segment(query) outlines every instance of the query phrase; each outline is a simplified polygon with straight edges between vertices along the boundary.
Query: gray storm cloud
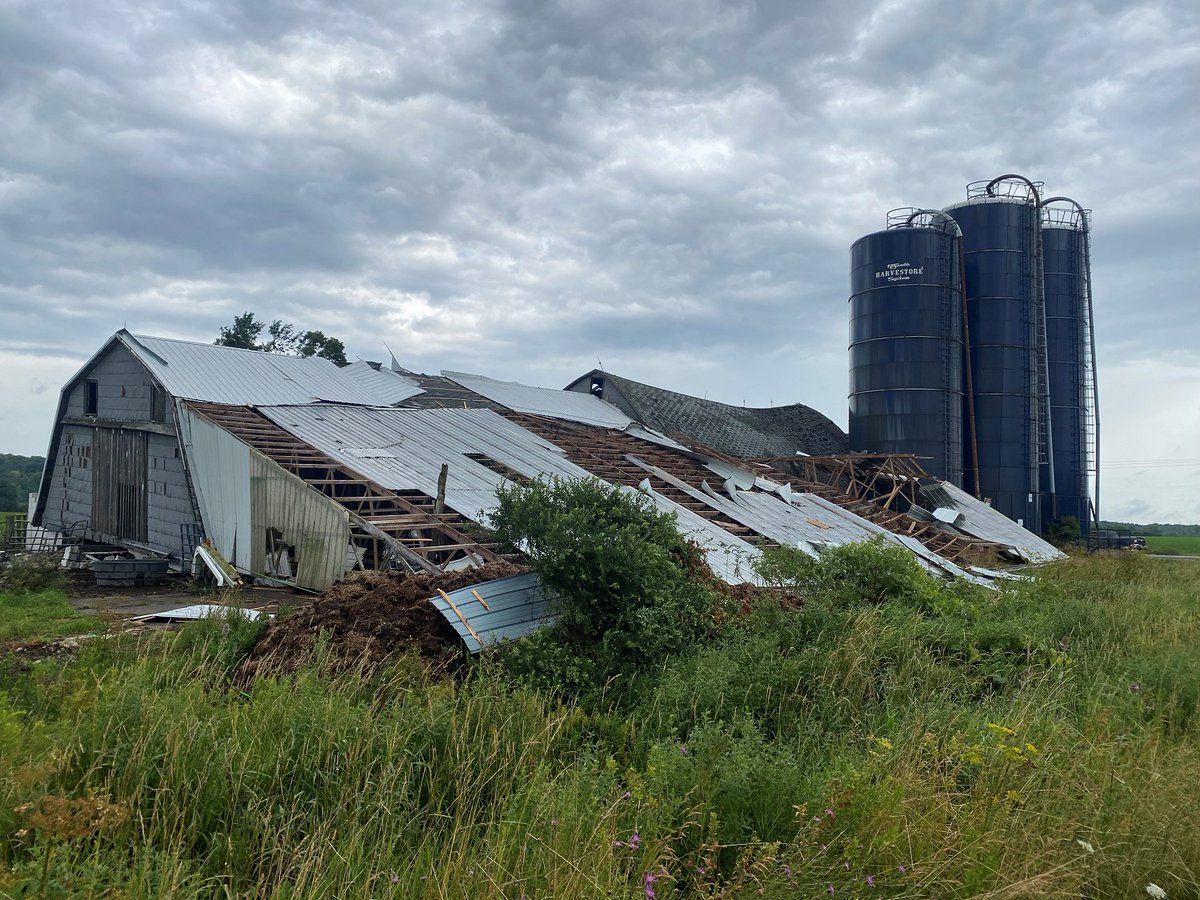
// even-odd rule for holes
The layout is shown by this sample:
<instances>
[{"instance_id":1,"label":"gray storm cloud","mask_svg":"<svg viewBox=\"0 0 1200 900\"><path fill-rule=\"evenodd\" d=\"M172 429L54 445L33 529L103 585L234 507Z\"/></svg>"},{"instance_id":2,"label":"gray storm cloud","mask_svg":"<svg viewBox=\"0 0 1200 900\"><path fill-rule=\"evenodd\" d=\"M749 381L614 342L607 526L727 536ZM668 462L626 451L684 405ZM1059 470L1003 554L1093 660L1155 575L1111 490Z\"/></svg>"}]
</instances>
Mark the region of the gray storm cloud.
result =
<instances>
[{"instance_id":1,"label":"gray storm cloud","mask_svg":"<svg viewBox=\"0 0 1200 900\"><path fill-rule=\"evenodd\" d=\"M1200 13L1193 3L681 3L328 3L94 4L9 3L0 18L0 376L39 359L38 375L59 383L117 327L205 341L246 308L339 335L353 354L379 359L385 341L410 368L460 368L557 387L597 362L639 379L735 403L807 402L845 420L847 251L854 238L880 227L890 207L944 205L962 198L965 182L1010 171L1027 173L1095 208L1095 263L1101 364L1115 371L1166 358L1200 380L1200 329L1192 312L1199 151ZM43 434L51 412L24 405L28 434ZM1121 428L1122 411L1106 407L1108 427Z\"/></svg>"}]
</instances>

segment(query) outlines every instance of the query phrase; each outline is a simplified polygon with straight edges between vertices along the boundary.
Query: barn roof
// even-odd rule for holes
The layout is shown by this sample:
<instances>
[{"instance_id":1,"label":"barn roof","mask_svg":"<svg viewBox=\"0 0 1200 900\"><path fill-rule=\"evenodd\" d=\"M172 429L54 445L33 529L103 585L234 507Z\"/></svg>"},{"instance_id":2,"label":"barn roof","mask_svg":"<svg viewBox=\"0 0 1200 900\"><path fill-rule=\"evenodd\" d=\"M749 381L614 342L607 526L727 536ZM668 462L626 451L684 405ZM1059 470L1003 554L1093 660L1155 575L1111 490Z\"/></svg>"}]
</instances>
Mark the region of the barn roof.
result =
<instances>
[{"instance_id":1,"label":"barn roof","mask_svg":"<svg viewBox=\"0 0 1200 900\"><path fill-rule=\"evenodd\" d=\"M573 381L568 390L586 391L593 378L603 378L603 397L649 428L715 449L725 454L745 459L803 454L818 455L847 452L848 437L832 420L810 407L800 404L763 408L740 407L692 396L639 382L599 370L594 370Z\"/></svg>"}]
</instances>

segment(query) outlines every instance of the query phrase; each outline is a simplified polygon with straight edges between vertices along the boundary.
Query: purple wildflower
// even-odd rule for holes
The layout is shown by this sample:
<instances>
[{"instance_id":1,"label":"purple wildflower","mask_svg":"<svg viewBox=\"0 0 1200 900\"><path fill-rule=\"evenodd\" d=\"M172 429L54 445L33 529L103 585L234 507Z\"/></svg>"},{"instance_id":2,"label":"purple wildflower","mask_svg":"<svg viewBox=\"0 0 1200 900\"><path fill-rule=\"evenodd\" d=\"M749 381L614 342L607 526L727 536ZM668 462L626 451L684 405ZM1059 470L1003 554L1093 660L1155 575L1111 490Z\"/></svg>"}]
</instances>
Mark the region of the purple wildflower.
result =
<instances>
[{"instance_id":1,"label":"purple wildflower","mask_svg":"<svg viewBox=\"0 0 1200 900\"><path fill-rule=\"evenodd\" d=\"M394 874L390 876L390 881L393 885L399 883L400 879L399 875Z\"/></svg>"},{"instance_id":2,"label":"purple wildflower","mask_svg":"<svg viewBox=\"0 0 1200 900\"><path fill-rule=\"evenodd\" d=\"M826 816L831 817L835 817L835 813L833 807L826 807L825 812Z\"/></svg>"},{"instance_id":3,"label":"purple wildflower","mask_svg":"<svg viewBox=\"0 0 1200 900\"><path fill-rule=\"evenodd\" d=\"M868 874L865 880L868 886L875 887L875 880L872 874Z\"/></svg>"},{"instance_id":4,"label":"purple wildflower","mask_svg":"<svg viewBox=\"0 0 1200 900\"><path fill-rule=\"evenodd\" d=\"M827 887L827 891L830 896L832 896L835 894L835 890L834 886L831 882Z\"/></svg>"},{"instance_id":5,"label":"purple wildflower","mask_svg":"<svg viewBox=\"0 0 1200 900\"><path fill-rule=\"evenodd\" d=\"M827 850L828 845L826 844L822 844L821 847L821 851L824 852Z\"/></svg>"},{"instance_id":6,"label":"purple wildflower","mask_svg":"<svg viewBox=\"0 0 1200 900\"><path fill-rule=\"evenodd\" d=\"M903 874L907 871L906 866L902 865L897 866L897 871L902 874Z\"/></svg>"},{"instance_id":7,"label":"purple wildflower","mask_svg":"<svg viewBox=\"0 0 1200 900\"><path fill-rule=\"evenodd\" d=\"M627 844L630 849L637 849L641 842L640 835L636 832L634 832L629 839Z\"/></svg>"},{"instance_id":8,"label":"purple wildflower","mask_svg":"<svg viewBox=\"0 0 1200 900\"><path fill-rule=\"evenodd\" d=\"M648 871L643 874L643 883L644 895L647 900L654 900L656 894L653 888L655 877L651 872Z\"/></svg>"},{"instance_id":9,"label":"purple wildflower","mask_svg":"<svg viewBox=\"0 0 1200 900\"><path fill-rule=\"evenodd\" d=\"M687 747L684 743L679 745L679 751L686 756L689 752Z\"/></svg>"},{"instance_id":10,"label":"purple wildflower","mask_svg":"<svg viewBox=\"0 0 1200 900\"><path fill-rule=\"evenodd\" d=\"M784 873L789 877L793 874L790 865L784 864L783 869Z\"/></svg>"},{"instance_id":11,"label":"purple wildflower","mask_svg":"<svg viewBox=\"0 0 1200 900\"><path fill-rule=\"evenodd\" d=\"M626 790L621 794L621 799L630 799L632 793L628 790Z\"/></svg>"}]
</instances>

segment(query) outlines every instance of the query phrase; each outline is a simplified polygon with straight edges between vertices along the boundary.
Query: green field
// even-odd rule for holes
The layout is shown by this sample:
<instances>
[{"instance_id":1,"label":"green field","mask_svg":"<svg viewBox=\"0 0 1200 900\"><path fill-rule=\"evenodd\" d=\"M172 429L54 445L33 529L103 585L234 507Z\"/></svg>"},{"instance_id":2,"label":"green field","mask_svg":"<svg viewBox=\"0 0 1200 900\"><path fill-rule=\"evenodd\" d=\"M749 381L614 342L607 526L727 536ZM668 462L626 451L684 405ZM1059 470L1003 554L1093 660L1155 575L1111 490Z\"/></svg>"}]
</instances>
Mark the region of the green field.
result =
<instances>
[{"instance_id":1,"label":"green field","mask_svg":"<svg viewBox=\"0 0 1200 900\"><path fill-rule=\"evenodd\" d=\"M795 568L802 604L761 597L727 613L701 643L655 659L623 689L618 678L577 699L514 679L499 659L480 662L460 681L434 677L408 656L383 671L330 671L321 648L300 672L247 682L237 677L239 663L257 637L257 625L198 623L180 632L96 640L69 663L0 654L0 896L537 898L926 897L1133 897L1158 884L1171 899L1200 893L1200 805L1194 801L1200 758L1200 566L1130 554L1069 559L999 593L940 585L885 550L866 548ZM0 622L26 639L42 605L49 637L73 626L61 594L0 595Z\"/></svg>"},{"instance_id":2,"label":"green field","mask_svg":"<svg viewBox=\"0 0 1200 900\"><path fill-rule=\"evenodd\" d=\"M1152 553L1177 555L1200 556L1200 536L1146 536L1147 550Z\"/></svg>"}]
</instances>

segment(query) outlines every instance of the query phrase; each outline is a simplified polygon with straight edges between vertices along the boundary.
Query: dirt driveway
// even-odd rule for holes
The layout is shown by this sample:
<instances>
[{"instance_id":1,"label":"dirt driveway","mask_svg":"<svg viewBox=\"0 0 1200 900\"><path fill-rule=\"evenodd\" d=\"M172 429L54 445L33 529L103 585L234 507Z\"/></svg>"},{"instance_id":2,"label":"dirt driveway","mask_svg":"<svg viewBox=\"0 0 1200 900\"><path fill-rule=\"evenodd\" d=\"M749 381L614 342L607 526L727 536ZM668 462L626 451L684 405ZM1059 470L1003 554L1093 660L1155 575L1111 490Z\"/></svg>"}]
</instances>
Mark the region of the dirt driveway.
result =
<instances>
[{"instance_id":1,"label":"dirt driveway","mask_svg":"<svg viewBox=\"0 0 1200 900\"><path fill-rule=\"evenodd\" d=\"M158 585L112 586L97 585L91 572L72 573L67 592L72 606L82 613L99 616L109 620L126 620L138 616L158 613L184 606L203 603L236 603L247 608L272 610L278 604L294 609L308 606L314 598L310 595L279 588L247 587L235 591L205 592L192 587L190 581L176 576Z\"/></svg>"}]
</instances>

